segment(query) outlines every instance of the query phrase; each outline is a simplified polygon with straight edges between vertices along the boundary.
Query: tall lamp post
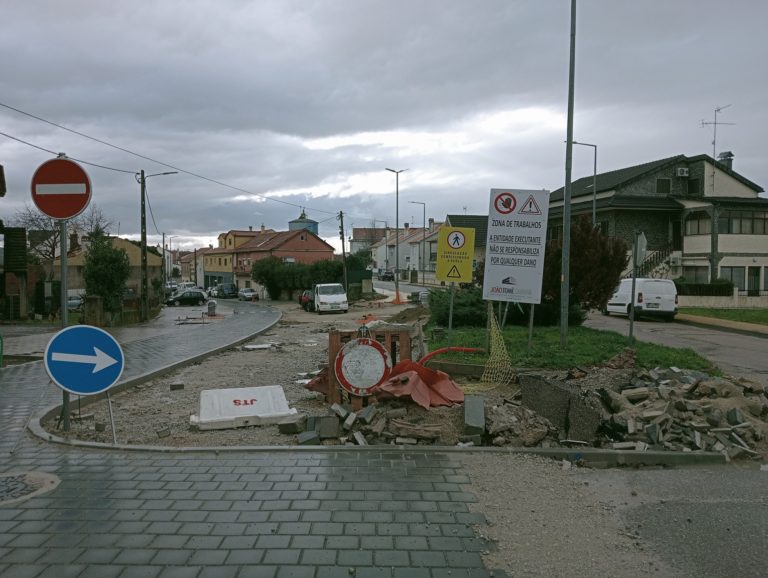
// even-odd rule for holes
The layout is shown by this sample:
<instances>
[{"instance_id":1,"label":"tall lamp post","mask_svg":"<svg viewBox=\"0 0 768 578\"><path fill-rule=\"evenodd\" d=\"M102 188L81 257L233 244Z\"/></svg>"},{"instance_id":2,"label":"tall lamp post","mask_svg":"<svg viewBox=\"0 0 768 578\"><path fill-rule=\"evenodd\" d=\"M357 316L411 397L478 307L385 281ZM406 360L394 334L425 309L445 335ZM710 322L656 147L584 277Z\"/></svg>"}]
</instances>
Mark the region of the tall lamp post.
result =
<instances>
[{"instance_id":1,"label":"tall lamp post","mask_svg":"<svg viewBox=\"0 0 768 578\"><path fill-rule=\"evenodd\" d=\"M149 175L145 175L144 169L136 175L136 180L140 183L141 193L141 291L141 321L147 321L149 317L148 284L147 250L146 239L146 180L151 177L165 175L178 174L177 171L164 172Z\"/></svg>"},{"instance_id":2,"label":"tall lamp post","mask_svg":"<svg viewBox=\"0 0 768 578\"><path fill-rule=\"evenodd\" d=\"M597 182L596 178L597 172L597 145L593 144L586 143L574 141L573 140L572 144L590 147L592 147L594 151L593 174L593 187L592 210L592 221L593 227L597 225L596 218L596 204Z\"/></svg>"},{"instance_id":3,"label":"tall lamp post","mask_svg":"<svg viewBox=\"0 0 768 578\"><path fill-rule=\"evenodd\" d=\"M396 176L396 216L395 239L395 254L396 252L395 261L395 288L396 294L395 303L398 304L402 303L400 298L399 287L399 209L399 174L408 170L409 169L394 170L396 169L386 168L386 170L395 174Z\"/></svg>"},{"instance_id":4,"label":"tall lamp post","mask_svg":"<svg viewBox=\"0 0 768 578\"><path fill-rule=\"evenodd\" d=\"M422 285L426 284L425 283L425 271L423 259L423 251L425 243L426 235L426 203L417 201L409 201L409 203L422 205L423 211L423 236L422 241L420 245L419 252L419 263L422 275Z\"/></svg>"}]
</instances>

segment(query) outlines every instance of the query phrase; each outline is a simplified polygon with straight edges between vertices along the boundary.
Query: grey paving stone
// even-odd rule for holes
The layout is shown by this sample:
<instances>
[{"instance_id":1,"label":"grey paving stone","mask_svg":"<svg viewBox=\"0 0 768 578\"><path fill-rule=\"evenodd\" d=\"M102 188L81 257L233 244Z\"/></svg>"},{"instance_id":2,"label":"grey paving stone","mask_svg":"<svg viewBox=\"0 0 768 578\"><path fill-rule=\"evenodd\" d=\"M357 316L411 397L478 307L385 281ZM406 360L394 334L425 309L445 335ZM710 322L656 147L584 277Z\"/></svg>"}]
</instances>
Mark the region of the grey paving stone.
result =
<instances>
[{"instance_id":1,"label":"grey paving stone","mask_svg":"<svg viewBox=\"0 0 768 578\"><path fill-rule=\"evenodd\" d=\"M361 542L360 547L367 550L390 549L394 549L394 537L390 536L364 536L360 538Z\"/></svg>"},{"instance_id":2,"label":"grey paving stone","mask_svg":"<svg viewBox=\"0 0 768 578\"><path fill-rule=\"evenodd\" d=\"M298 564L301 550L281 549L274 549L266 550L263 561L264 564L274 564L280 567L291 564Z\"/></svg>"},{"instance_id":3,"label":"grey paving stone","mask_svg":"<svg viewBox=\"0 0 768 578\"><path fill-rule=\"evenodd\" d=\"M311 523L307 522L286 522L280 524L277 531L278 534L301 535L305 535L310 533Z\"/></svg>"},{"instance_id":4,"label":"grey paving stone","mask_svg":"<svg viewBox=\"0 0 768 578\"><path fill-rule=\"evenodd\" d=\"M227 550L246 549L254 547L257 537L255 536L226 536L223 540L219 547L222 549Z\"/></svg>"},{"instance_id":5,"label":"grey paving stone","mask_svg":"<svg viewBox=\"0 0 768 578\"><path fill-rule=\"evenodd\" d=\"M446 552L446 556L449 567L454 568L467 567L482 568L483 566L482 560L479 553L475 552Z\"/></svg>"},{"instance_id":6,"label":"grey paving stone","mask_svg":"<svg viewBox=\"0 0 768 578\"><path fill-rule=\"evenodd\" d=\"M311 566L287 566L279 568L276 578L313 578L315 575L315 568Z\"/></svg>"},{"instance_id":7,"label":"grey paving stone","mask_svg":"<svg viewBox=\"0 0 768 578\"><path fill-rule=\"evenodd\" d=\"M275 566L250 566L241 568L238 578L275 578L278 568Z\"/></svg>"},{"instance_id":8,"label":"grey paving stone","mask_svg":"<svg viewBox=\"0 0 768 578\"><path fill-rule=\"evenodd\" d=\"M158 578L195 578L199 575L201 568L197 566L189 566L187 567L167 567L162 570L158 576Z\"/></svg>"},{"instance_id":9,"label":"grey paving stone","mask_svg":"<svg viewBox=\"0 0 768 578\"><path fill-rule=\"evenodd\" d=\"M445 553L428 551L415 550L410 552L411 562L412 566L419 567L446 567L446 560Z\"/></svg>"},{"instance_id":10,"label":"grey paving stone","mask_svg":"<svg viewBox=\"0 0 768 578\"><path fill-rule=\"evenodd\" d=\"M123 571L120 575L120 578L156 578L164 568L161 566L125 566Z\"/></svg>"},{"instance_id":11,"label":"grey paving stone","mask_svg":"<svg viewBox=\"0 0 768 578\"><path fill-rule=\"evenodd\" d=\"M390 568L370 567L364 567L360 568L357 568L355 574L354 573L355 578L391 578L392 574L392 570ZM429 578L428 576L425 578Z\"/></svg>"},{"instance_id":12,"label":"grey paving stone","mask_svg":"<svg viewBox=\"0 0 768 578\"><path fill-rule=\"evenodd\" d=\"M373 552L368 550L338 550L338 565L343 566L369 566L373 564Z\"/></svg>"},{"instance_id":13,"label":"grey paving stone","mask_svg":"<svg viewBox=\"0 0 768 578\"><path fill-rule=\"evenodd\" d=\"M118 578L125 568L122 566L100 564L93 566L87 566L77 578ZM2 575L2 571L0 569L0 575Z\"/></svg>"},{"instance_id":14,"label":"grey paving stone","mask_svg":"<svg viewBox=\"0 0 768 578\"><path fill-rule=\"evenodd\" d=\"M250 548L248 549L237 549L229 551L225 563L228 565L234 565L246 567L259 564L263 556L265 551L261 549Z\"/></svg>"},{"instance_id":15,"label":"grey paving stone","mask_svg":"<svg viewBox=\"0 0 768 578\"><path fill-rule=\"evenodd\" d=\"M307 549L302 551L301 559L301 563L305 565L317 566L326 565L336 565L337 551L333 549Z\"/></svg>"},{"instance_id":16,"label":"grey paving stone","mask_svg":"<svg viewBox=\"0 0 768 578\"><path fill-rule=\"evenodd\" d=\"M83 565L61 564L57 564L52 566L48 566L44 571L39 574L39 578L76 578L81 575L85 568Z\"/></svg>"},{"instance_id":17,"label":"grey paving stone","mask_svg":"<svg viewBox=\"0 0 768 578\"><path fill-rule=\"evenodd\" d=\"M188 564L204 566L222 565L228 554L227 550L201 550L203 549L194 551Z\"/></svg>"},{"instance_id":18,"label":"grey paving stone","mask_svg":"<svg viewBox=\"0 0 768 578\"><path fill-rule=\"evenodd\" d=\"M174 550L166 549L168 550L159 550L155 556L150 562L152 564L165 566L172 565L187 565L194 552L195 551L182 549Z\"/></svg>"},{"instance_id":19,"label":"grey paving stone","mask_svg":"<svg viewBox=\"0 0 768 578\"><path fill-rule=\"evenodd\" d=\"M288 548L291 537L290 535L262 535L257 539L256 546L259 548L267 549L274 548Z\"/></svg>"},{"instance_id":20,"label":"grey paving stone","mask_svg":"<svg viewBox=\"0 0 768 578\"><path fill-rule=\"evenodd\" d=\"M360 538L357 536L328 536L325 540L325 547L332 549L356 549L360 547Z\"/></svg>"},{"instance_id":21,"label":"grey paving stone","mask_svg":"<svg viewBox=\"0 0 768 578\"><path fill-rule=\"evenodd\" d=\"M431 573L429 569L421 568L395 568L393 574L393 578L431 578Z\"/></svg>"},{"instance_id":22,"label":"grey paving stone","mask_svg":"<svg viewBox=\"0 0 768 578\"><path fill-rule=\"evenodd\" d=\"M409 556L407 551L395 550L378 550L374 552L374 564L377 566L385 566L398 567L409 566L410 564Z\"/></svg>"},{"instance_id":23,"label":"grey paving stone","mask_svg":"<svg viewBox=\"0 0 768 578\"><path fill-rule=\"evenodd\" d=\"M429 550L429 544L426 537L420 536L407 536L395 536L394 540L395 548L399 550Z\"/></svg>"},{"instance_id":24,"label":"grey paving stone","mask_svg":"<svg viewBox=\"0 0 768 578\"><path fill-rule=\"evenodd\" d=\"M129 565L134 565L149 564L156 555L158 551L153 549L127 549L120 552L113 562L116 564Z\"/></svg>"},{"instance_id":25,"label":"grey paving stone","mask_svg":"<svg viewBox=\"0 0 768 578\"><path fill-rule=\"evenodd\" d=\"M203 567L196 578L236 578L238 574L238 567L227 567Z\"/></svg>"},{"instance_id":26,"label":"grey paving stone","mask_svg":"<svg viewBox=\"0 0 768 578\"><path fill-rule=\"evenodd\" d=\"M203 549L217 549L223 540L223 537L219 536L191 536L185 544L183 548L196 550Z\"/></svg>"}]
</instances>

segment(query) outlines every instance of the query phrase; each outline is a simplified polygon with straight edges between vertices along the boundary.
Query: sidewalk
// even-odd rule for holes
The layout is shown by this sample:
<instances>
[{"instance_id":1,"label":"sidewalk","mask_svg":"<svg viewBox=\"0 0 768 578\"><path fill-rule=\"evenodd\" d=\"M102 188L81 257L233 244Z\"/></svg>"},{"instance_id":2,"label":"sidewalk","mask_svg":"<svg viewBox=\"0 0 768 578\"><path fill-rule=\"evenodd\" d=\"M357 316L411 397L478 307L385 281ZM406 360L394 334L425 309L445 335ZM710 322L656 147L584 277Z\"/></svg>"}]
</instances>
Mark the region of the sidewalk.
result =
<instances>
[{"instance_id":1,"label":"sidewalk","mask_svg":"<svg viewBox=\"0 0 768 578\"><path fill-rule=\"evenodd\" d=\"M457 458L441 451L398 450L388 447L317 452L300 450L164 451L89 449L47 444L24 431L30 415L60 401L62 391L50 384L41 361L0 369L0 577L154 578L340 577L371 578L503 578L504 571L487 572L480 553L495 546L475 533L473 524L485 524L485 515L469 511L475 496L464 489L470 481ZM173 316L157 323L119 331L127 365L120 382L130 382L246 340L279 321L280 312L265 305L236 305L226 319L204 325L174 325ZM18 349L43 349L53 333L41 333ZM52 481L40 489L40 479Z\"/></svg>"},{"instance_id":2,"label":"sidewalk","mask_svg":"<svg viewBox=\"0 0 768 578\"><path fill-rule=\"evenodd\" d=\"M678 313L675 318L676 321L701 326L705 326L730 331L749 334L751 335L768 337L768 326L752 323L740 322L709 317L690 315L682 313Z\"/></svg>"}]
</instances>

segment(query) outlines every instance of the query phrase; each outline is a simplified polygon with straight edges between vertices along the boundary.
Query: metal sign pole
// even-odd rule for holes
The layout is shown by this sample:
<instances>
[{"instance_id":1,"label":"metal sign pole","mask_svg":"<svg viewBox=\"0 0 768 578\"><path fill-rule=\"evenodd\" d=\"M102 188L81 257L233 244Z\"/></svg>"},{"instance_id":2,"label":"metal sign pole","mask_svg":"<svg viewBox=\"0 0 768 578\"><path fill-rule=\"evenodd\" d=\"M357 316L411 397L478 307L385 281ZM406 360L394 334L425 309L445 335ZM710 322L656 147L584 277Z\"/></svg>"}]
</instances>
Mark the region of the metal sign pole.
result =
<instances>
[{"instance_id":1,"label":"metal sign pole","mask_svg":"<svg viewBox=\"0 0 768 578\"><path fill-rule=\"evenodd\" d=\"M532 349L533 328L534 318L534 314L535 304L531 304L529 319L528 347L528 353L531 353Z\"/></svg>"},{"instance_id":2,"label":"metal sign pole","mask_svg":"<svg viewBox=\"0 0 768 578\"><path fill-rule=\"evenodd\" d=\"M113 437L113 445L117 445L116 433L114 419L112 409L111 401L109 393L109 389L106 392L106 398L107 402L110 421Z\"/></svg>"},{"instance_id":3,"label":"metal sign pole","mask_svg":"<svg viewBox=\"0 0 768 578\"><path fill-rule=\"evenodd\" d=\"M455 287L455 283L451 281L451 287L449 299L449 311L448 334L448 341L450 345L452 342L452 333L453 311L454 299Z\"/></svg>"},{"instance_id":4,"label":"metal sign pole","mask_svg":"<svg viewBox=\"0 0 768 578\"><path fill-rule=\"evenodd\" d=\"M68 271L67 262L67 220L62 218L59 222L60 228L60 258L61 268L60 291L60 316L62 330L68 326L68 316L67 275ZM63 391L62 410L63 416L63 428L65 432L70 431L70 395L68 391Z\"/></svg>"}]
</instances>

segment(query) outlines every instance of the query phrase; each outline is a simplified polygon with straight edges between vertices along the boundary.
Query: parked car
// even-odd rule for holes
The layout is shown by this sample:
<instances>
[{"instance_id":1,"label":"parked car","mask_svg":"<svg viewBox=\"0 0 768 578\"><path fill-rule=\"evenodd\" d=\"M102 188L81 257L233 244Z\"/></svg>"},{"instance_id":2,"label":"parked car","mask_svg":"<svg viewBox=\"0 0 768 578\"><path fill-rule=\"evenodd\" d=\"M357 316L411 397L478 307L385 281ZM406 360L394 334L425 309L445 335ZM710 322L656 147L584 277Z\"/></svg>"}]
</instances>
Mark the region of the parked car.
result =
<instances>
[{"instance_id":1,"label":"parked car","mask_svg":"<svg viewBox=\"0 0 768 578\"><path fill-rule=\"evenodd\" d=\"M299 297L299 303L305 311L314 311L313 291L308 289L302 292Z\"/></svg>"},{"instance_id":2,"label":"parked car","mask_svg":"<svg viewBox=\"0 0 768 578\"><path fill-rule=\"evenodd\" d=\"M247 301L258 300L259 298L257 292L252 288L243 288L238 291L238 300Z\"/></svg>"},{"instance_id":3,"label":"parked car","mask_svg":"<svg viewBox=\"0 0 768 578\"><path fill-rule=\"evenodd\" d=\"M674 319L678 308L678 299L676 287L672 280L665 279L635 278L635 297L634 301L635 317L648 316L660 317L670 320ZM632 279L623 279L603 311L605 315L612 313L624 314L629 315L632 301Z\"/></svg>"},{"instance_id":4,"label":"parked car","mask_svg":"<svg viewBox=\"0 0 768 578\"><path fill-rule=\"evenodd\" d=\"M233 283L222 283L217 286L217 298L238 298L238 291L237 286Z\"/></svg>"},{"instance_id":5,"label":"parked car","mask_svg":"<svg viewBox=\"0 0 768 578\"><path fill-rule=\"evenodd\" d=\"M67 304L67 309L71 312L78 311L82 310L84 303L84 298L79 295L73 295L68 297Z\"/></svg>"},{"instance_id":6,"label":"parked car","mask_svg":"<svg viewBox=\"0 0 768 578\"><path fill-rule=\"evenodd\" d=\"M189 305L202 305L207 301L207 297L203 291L196 289L188 289L177 293L176 293L166 300L166 305L172 306Z\"/></svg>"},{"instance_id":7,"label":"parked car","mask_svg":"<svg viewBox=\"0 0 768 578\"><path fill-rule=\"evenodd\" d=\"M327 284L319 284L315 285L313 298L314 304L314 310L319 314L329 311L334 311L347 312L349 308L348 300L346 292L343 286L339 283L329 283Z\"/></svg>"},{"instance_id":8,"label":"parked car","mask_svg":"<svg viewBox=\"0 0 768 578\"><path fill-rule=\"evenodd\" d=\"M395 277L394 272L393 270L380 270L378 274L378 279L384 281L394 281Z\"/></svg>"}]
</instances>

